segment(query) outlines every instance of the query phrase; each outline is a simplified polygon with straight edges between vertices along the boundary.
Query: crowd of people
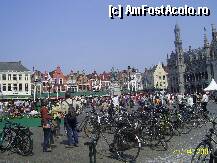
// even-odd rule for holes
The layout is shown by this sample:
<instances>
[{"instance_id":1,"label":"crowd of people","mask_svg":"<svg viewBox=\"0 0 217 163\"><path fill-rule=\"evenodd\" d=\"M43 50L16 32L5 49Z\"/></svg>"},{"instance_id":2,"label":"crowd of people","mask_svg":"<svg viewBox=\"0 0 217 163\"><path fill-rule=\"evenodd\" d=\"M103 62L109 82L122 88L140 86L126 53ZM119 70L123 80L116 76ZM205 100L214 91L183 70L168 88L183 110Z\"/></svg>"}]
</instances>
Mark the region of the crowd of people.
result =
<instances>
[{"instance_id":1,"label":"crowd of people","mask_svg":"<svg viewBox=\"0 0 217 163\"><path fill-rule=\"evenodd\" d=\"M36 111L40 109L35 106L34 107L34 102L31 100L3 100L5 101L0 101L0 115L11 116L15 117L24 115L28 115L28 114L30 115L34 113L35 115L36 113Z\"/></svg>"},{"instance_id":2,"label":"crowd of people","mask_svg":"<svg viewBox=\"0 0 217 163\"><path fill-rule=\"evenodd\" d=\"M41 119L41 125L43 129L44 136L43 151L46 152L51 152L51 147L54 142L54 137L59 138L61 135L60 129L61 125L61 121L64 120L64 128L67 134L68 142L65 148L77 147L78 145L77 120L77 116L82 113L85 108L91 108L97 110L101 112L106 112L110 113L124 109L129 110L133 108L144 108L149 105L158 106L166 105L169 109L173 110L173 105L177 105L180 109L184 105L191 106L191 107L195 104L200 104L205 112L207 112L206 106L209 100L207 91L202 94L173 94L158 92L154 93L139 93L110 96L94 97L71 97L69 93L65 93L65 99L54 100L44 99L43 100L37 99L36 101L26 100L20 100L0 101L0 115L9 116L34 115L38 115Z\"/></svg>"},{"instance_id":3,"label":"crowd of people","mask_svg":"<svg viewBox=\"0 0 217 163\"><path fill-rule=\"evenodd\" d=\"M121 109L125 109L129 110L135 106L138 108L144 108L149 105L158 106L167 105L167 107L172 109L174 105L178 105L180 109L183 105L192 106L196 104L200 103L205 112L207 111L206 106L208 102L208 93L204 92L203 94L183 95L179 94L176 95L172 94L161 94L163 93L147 94L141 93L130 95L129 94L117 96L93 97L89 98L81 97L75 97L71 98L67 93L65 99L58 102L54 105L56 106L51 109L52 116L49 115L49 108L45 106L50 106L44 102L43 102L41 111L42 123L44 134L44 146L43 151L47 152L51 151L50 145L53 141L52 120L56 120L56 128L59 136L61 118L64 119L64 127L67 134L68 142L65 148L70 148L78 145L78 135L76 127L77 127L77 115L81 114L84 108L91 108L97 110L101 112L107 112L111 114L116 111L120 111Z\"/></svg>"}]
</instances>

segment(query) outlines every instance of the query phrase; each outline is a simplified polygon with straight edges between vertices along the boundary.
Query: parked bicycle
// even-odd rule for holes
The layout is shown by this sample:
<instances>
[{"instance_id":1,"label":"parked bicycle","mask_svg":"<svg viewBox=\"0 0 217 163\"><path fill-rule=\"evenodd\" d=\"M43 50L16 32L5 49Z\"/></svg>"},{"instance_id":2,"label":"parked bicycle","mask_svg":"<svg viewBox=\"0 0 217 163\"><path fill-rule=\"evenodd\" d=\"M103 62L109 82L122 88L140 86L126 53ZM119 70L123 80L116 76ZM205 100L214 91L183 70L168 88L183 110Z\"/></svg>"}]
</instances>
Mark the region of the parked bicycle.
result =
<instances>
[{"instance_id":1,"label":"parked bicycle","mask_svg":"<svg viewBox=\"0 0 217 163\"><path fill-rule=\"evenodd\" d=\"M216 128L217 123L215 122L216 118L215 119L211 121L212 125L212 128L209 129L209 133L205 135L205 137L200 144L196 147L191 160L191 163L197 163L214 162L214 158L216 163L217 159L217 154L216 152L217 150L214 145L217 145L217 142L214 137L217 136L216 130L215 126Z\"/></svg>"},{"instance_id":2,"label":"parked bicycle","mask_svg":"<svg viewBox=\"0 0 217 163\"><path fill-rule=\"evenodd\" d=\"M29 128L19 125L21 124L16 123L6 120L1 120L1 124L2 123L5 121L3 129L0 133L0 149L2 152L10 150L11 151L20 154L18 155L26 156L32 154L33 148L33 140L31 136L33 135Z\"/></svg>"},{"instance_id":3,"label":"parked bicycle","mask_svg":"<svg viewBox=\"0 0 217 163\"><path fill-rule=\"evenodd\" d=\"M139 139L137 127L129 120L129 116L123 114L118 116L111 121L109 121L109 117L105 115L100 115L96 113L92 113L91 116L87 116L86 120L83 121L88 125L84 127L84 132L88 132L85 129L89 128L89 132L84 134L86 134L90 139L95 139L96 141L96 148L100 150L100 146L102 146L102 142L106 145L113 156L114 157L123 161L135 161L139 154L141 147L141 140ZM112 128L116 130L112 132L107 132L112 130L110 129ZM91 126L91 130L89 127ZM98 142L101 141L100 143Z\"/></svg>"}]
</instances>

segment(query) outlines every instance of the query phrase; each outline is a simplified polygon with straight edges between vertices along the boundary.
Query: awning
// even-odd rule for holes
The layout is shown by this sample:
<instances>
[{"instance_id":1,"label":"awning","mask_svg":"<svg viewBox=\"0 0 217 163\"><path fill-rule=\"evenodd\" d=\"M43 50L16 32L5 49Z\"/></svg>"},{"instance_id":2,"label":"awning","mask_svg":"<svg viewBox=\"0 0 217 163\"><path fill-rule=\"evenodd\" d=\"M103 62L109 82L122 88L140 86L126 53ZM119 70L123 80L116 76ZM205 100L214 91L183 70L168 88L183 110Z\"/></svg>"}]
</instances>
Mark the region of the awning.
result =
<instances>
[{"instance_id":1,"label":"awning","mask_svg":"<svg viewBox=\"0 0 217 163\"><path fill-rule=\"evenodd\" d=\"M108 92L104 91L94 91L96 92L92 91L94 92L88 91L84 92L77 92L71 93L71 96L107 96L110 94Z\"/></svg>"},{"instance_id":2,"label":"awning","mask_svg":"<svg viewBox=\"0 0 217 163\"><path fill-rule=\"evenodd\" d=\"M207 88L204 89L204 91L213 91L217 90L217 85L214 79L212 79L212 80Z\"/></svg>"},{"instance_id":3,"label":"awning","mask_svg":"<svg viewBox=\"0 0 217 163\"><path fill-rule=\"evenodd\" d=\"M4 95L0 97L0 99L30 99L31 97L31 95Z\"/></svg>"}]
</instances>

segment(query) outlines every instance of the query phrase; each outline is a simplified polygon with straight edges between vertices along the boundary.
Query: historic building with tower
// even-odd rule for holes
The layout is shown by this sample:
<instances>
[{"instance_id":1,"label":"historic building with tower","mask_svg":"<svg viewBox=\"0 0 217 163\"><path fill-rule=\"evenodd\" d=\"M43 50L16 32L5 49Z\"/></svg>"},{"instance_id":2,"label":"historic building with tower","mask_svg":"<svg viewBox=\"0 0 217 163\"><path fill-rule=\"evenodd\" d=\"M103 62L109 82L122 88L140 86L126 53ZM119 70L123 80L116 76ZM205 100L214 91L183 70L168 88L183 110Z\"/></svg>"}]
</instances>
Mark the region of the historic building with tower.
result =
<instances>
[{"instance_id":1,"label":"historic building with tower","mask_svg":"<svg viewBox=\"0 0 217 163\"><path fill-rule=\"evenodd\" d=\"M210 82L213 77L217 82L217 34L216 27L212 24L212 39L210 43L207 38L205 27L204 30L204 46L196 49L191 49L191 46L188 47L190 48L186 51L183 50L181 36L180 32L180 28L177 23L174 30L175 36L175 42L174 40L175 47L175 51L170 54L170 56L167 55L167 60L168 82L168 88L170 92L177 93L186 93L201 92Z\"/></svg>"}]
</instances>

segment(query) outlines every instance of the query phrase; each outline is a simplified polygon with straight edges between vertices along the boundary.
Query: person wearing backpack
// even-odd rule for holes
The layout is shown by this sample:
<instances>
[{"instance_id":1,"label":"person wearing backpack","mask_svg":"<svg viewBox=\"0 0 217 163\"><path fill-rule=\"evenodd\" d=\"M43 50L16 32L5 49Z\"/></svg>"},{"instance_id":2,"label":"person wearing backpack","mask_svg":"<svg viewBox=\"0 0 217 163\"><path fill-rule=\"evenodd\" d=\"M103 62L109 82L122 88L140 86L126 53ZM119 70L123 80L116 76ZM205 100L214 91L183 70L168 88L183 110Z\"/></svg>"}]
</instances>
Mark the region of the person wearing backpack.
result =
<instances>
[{"instance_id":1,"label":"person wearing backpack","mask_svg":"<svg viewBox=\"0 0 217 163\"><path fill-rule=\"evenodd\" d=\"M66 148L75 146L76 148L78 145L78 140L77 125L77 119L75 109L74 107L71 108L70 106L69 110L64 119L64 125L67 132L68 141L68 145L66 145Z\"/></svg>"},{"instance_id":2,"label":"person wearing backpack","mask_svg":"<svg viewBox=\"0 0 217 163\"><path fill-rule=\"evenodd\" d=\"M64 119L64 127L66 130L67 131L68 145L66 145L66 148L70 148L75 146L76 148L78 145L78 135L76 127L77 129L77 114L76 110L73 106L73 103L71 99L70 100L70 95L69 93L65 93L67 94L65 95L66 99L63 103L64 111L65 109L66 113Z\"/></svg>"}]
</instances>

